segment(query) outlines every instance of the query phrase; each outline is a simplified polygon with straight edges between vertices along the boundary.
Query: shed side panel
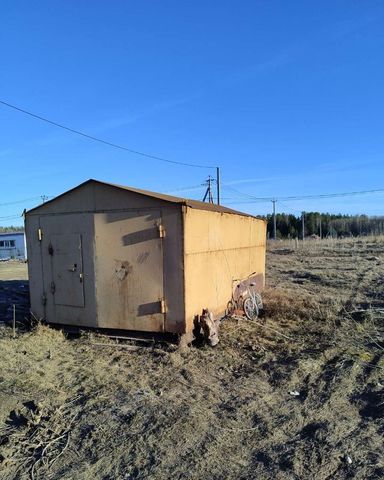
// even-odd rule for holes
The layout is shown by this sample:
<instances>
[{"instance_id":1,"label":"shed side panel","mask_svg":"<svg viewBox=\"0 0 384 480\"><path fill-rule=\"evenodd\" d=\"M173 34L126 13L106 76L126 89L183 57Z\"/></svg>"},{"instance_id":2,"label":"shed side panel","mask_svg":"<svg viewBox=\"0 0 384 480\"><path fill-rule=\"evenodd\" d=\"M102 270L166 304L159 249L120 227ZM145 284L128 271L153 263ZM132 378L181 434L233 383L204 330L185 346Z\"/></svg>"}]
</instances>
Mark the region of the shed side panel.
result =
<instances>
[{"instance_id":1,"label":"shed side panel","mask_svg":"<svg viewBox=\"0 0 384 480\"><path fill-rule=\"evenodd\" d=\"M38 318L44 318L45 314L42 300L42 296L44 292L44 286L41 256L41 243L38 238L39 221L39 217L35 216L29 216L27 215L25 219L25 230L28 255L28 275L29 279L30 301L31 309L34 315Z\"/></svg>"},{"instance_id":2,"label":"shed side panel","mask_svg":"<svg viewBox=\"0 0 384 480\"><path fill-rule=\"evenodd\" d=\"M195 315L201 314L202 308L209 308L214 314L218 315L223 313L231 296L233 280L245 277L254 272L261 275L263 287L265 275L266 221L238 215L197 210L189 208L185 214L185 235L184 239L185 271L185 297L187 330L192 329Z\"/></svg>"}]
</instances>

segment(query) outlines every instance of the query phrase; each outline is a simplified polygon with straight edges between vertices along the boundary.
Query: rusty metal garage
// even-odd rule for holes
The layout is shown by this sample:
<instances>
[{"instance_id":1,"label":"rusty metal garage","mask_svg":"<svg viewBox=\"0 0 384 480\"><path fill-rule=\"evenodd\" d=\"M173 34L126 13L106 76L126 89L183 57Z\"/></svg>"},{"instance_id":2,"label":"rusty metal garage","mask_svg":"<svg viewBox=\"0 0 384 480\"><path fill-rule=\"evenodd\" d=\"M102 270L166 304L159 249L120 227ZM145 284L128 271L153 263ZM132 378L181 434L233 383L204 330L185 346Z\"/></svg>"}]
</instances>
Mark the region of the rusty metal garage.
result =
<instances>
[{"instance_id":1,"label":"rusty metal garage","mask_svg":"<svg viewBox=\"0 0 384 480\"><path fill-rule=\"evenodd\" d=\"M75 188L27 212L25 218L27 240L31 303L34 314L50 323L75 326L126 330L140 332L157 332L183 334L192 332L194 319L206 306L216 315L222 315L231 296L233 281L256 271L255 280L260 288L264 285L265 264L266 225L264 220L220 206L92 180L88 180Z\"/></svg>"}]
</instances>

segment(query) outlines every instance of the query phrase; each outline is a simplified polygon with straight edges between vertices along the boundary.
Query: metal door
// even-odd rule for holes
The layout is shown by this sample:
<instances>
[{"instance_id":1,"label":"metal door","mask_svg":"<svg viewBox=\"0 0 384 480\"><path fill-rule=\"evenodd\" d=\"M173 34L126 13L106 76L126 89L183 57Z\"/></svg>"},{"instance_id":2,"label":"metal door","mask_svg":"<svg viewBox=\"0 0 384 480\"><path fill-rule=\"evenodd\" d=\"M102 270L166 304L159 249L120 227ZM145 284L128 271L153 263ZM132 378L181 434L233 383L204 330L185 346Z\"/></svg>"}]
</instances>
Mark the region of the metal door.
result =
<instances>
[{"instance_id":1,"label":"metal door","mask_svg":"<svg viewBox=\"0 0 384 480\"><path fill-rule=\"evenodd\" d=\"M79 307L84 307L84 297L82 253L82 239L80 234L54 234L49 237L48 253L51 257L51 271L52 279L50 289L53 296L55 305L61 305Z\"/></svg>"},{"instance_id":2,"label":"metal door","mask_svg":"<svg viewBox=\"0 0 384 480\"><path fill-rule=\"evenodd\" d=\"M166 308L163 289L163 260L162 241L165 234L162 226L161 213L157 211L141 211L130 212L110 212L96 215L96 255L98 318L99 326L141 331L164 331L165 312Z\"/></svg>"}]
</instances>

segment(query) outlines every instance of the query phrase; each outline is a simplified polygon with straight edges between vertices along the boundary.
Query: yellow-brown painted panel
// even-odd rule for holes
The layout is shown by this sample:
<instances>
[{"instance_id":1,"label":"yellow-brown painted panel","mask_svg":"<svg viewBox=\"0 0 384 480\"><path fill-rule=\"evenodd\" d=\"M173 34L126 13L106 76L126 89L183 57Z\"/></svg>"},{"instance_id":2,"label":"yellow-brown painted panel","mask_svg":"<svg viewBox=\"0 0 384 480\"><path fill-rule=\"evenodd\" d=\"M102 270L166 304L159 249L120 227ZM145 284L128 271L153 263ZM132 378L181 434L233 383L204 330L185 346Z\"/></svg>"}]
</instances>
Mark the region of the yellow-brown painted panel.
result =
<instances>
[{"instance_id":1,"label":"yellow-brown painted panel","mask_svg":"<svg viewBox=\"0 0 384 480\"><path fill-rule=\"evenodd\" d=\"M148 210L142 210L131 212L110 212L95 214L96 254L95 258L97 311L98 315L97 323L99 327L158 332L164 331L165 318L161 308L161 302L164 296L163 283L163 249L159 231L161 223L161 216L160 211Z\"/></svg>"},{"instance_id":2,"label":"yellow-brown painted panel","mask_svg":"<svg viewBox=\"0 0 384 480\"><path fill-rule=\"evenodd\" d=\"M184 248L185 268L185 304L187 331L191 330L195 315L201 314L202 308L208 308L216 315L223 313L230 298L235 279L244 278L254 272L265 276L266 222L256 218L237 215L199 210L188 208L185 214Z\"/></svg>"}]
</instances>

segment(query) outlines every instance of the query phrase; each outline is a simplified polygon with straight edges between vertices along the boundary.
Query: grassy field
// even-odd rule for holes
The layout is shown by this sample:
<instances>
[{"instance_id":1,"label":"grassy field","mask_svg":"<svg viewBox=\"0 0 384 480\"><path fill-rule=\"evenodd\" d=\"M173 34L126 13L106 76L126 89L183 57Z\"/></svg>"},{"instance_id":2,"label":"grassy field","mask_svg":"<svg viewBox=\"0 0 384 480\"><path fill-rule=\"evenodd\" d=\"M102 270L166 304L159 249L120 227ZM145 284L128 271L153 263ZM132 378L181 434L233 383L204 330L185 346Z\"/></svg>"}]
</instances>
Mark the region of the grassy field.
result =
<instances>
[{"instance_id":1,"label":"grassy field","mask_svg":"<svg viewBox=\"0 0 384 480\"><path fill-rule=\"evenodd\" d=\"M384 242L381 238L333 242L308 242L296 249L294 243L277 242L269 247L267 262L267 288L264 294L265 325L236 318L224 320L221 329L221 343L215 348L158 348L135 351L94 344L111 341L90 335L68 340L61 332L42 326L12 338L10 328L0 328L0 479L7 479L264 479L384 479L384 294L383 290Z\"/></svg>"},{"instance_id":2,"label":"grassy field","mask_svg":"<svg viewBox=\"0 0 384 480\"><path fill-rule=\"evenodd\" d=\"M28 278L27 264L23 262L15 261L8 261L6 262L0 262L0 281L9 280L27 280Z\"/></svg>"}]
</instances>

